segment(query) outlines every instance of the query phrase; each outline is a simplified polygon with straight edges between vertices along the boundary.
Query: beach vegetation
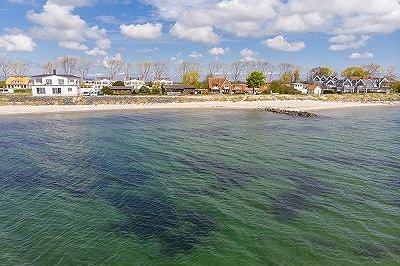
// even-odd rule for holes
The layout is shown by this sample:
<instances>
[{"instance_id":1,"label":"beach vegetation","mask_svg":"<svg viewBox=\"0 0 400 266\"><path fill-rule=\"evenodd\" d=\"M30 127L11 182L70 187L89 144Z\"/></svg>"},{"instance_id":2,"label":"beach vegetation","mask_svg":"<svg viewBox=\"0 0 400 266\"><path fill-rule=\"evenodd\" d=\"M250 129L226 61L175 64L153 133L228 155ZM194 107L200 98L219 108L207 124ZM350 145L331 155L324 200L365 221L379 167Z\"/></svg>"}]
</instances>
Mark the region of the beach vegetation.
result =
<instances>
[{"instance_id":1,"label":"beach vegetation","mask_svg":"<svg viewBox=\"0 0 400 266\"><path fill-rule=\"evenodd\" d=\"M254 71L247 77L246 82L247 86L250 88L259 88L263 87L266 83L266 77L262 72L258 71Z\"/></svg>"},{"instance_id":2,"label":"beach vegetation","mask_svg":"<svg viewBox=\"0 0 400 266\"><path fill-rule=\"evenodd\" d=\"M113 95L111 88L107 86L106 86L102 88L100 92L101 92L101 95Z\"/></svg>"}]
</instances>

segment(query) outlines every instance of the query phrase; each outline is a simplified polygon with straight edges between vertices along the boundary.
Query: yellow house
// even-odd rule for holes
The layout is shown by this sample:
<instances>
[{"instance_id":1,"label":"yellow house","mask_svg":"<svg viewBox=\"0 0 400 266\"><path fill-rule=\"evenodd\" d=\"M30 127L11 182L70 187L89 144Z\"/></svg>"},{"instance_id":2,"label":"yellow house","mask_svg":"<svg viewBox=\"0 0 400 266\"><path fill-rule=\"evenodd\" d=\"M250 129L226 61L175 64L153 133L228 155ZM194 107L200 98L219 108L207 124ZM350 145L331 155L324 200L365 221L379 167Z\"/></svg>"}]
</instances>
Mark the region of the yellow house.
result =
<instances>
[{"instance_id":1,"label":"yellow house","mask_svg":"<svg viewBox=\"0 0 400 266\"><path fill-rule=\"evenodd\" d=\"M30 88L30 78L28 77L10 77L6 79L5 83L5 87L9 89L26 89Z\"/></svg>"}]
</instances>

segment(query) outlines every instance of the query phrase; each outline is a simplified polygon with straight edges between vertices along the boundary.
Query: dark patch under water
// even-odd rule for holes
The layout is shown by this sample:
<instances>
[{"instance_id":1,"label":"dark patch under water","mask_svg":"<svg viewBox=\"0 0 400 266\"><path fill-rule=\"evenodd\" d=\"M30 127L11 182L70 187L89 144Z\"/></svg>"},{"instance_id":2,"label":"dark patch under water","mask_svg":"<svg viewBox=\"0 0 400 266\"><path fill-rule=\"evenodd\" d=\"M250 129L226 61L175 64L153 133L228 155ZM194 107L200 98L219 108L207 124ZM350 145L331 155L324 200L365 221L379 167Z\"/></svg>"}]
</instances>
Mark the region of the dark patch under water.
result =
<instances>
[{"instance_id":1,"label":"dark patch under water","mask_svg":"<svg viewBox=\"0 0 400 266\"><path fill-rule=\"evenodd\" d=\"M308 210L316 207L312 202L313 197L321 196L325 195L331 191L327 186L317 179L313 177L305 175L292 174L289 179L296 182L296 186L295 189L285 192L277 196L272 198L272 212L279 220L284 221L290 221L297 217L302 210Z\"/></svg>"},{"instance_id":2,"label":"dark patch under water","mask_svg":"<svg viewBox=\"0 0 400 266\"><path fill-rule=\"evenodd\" d=\"M364 243L360 243L359 247L355 250L355 253L358 255L373 259L377 259L383 256L386 249L385 248L383 245L372 242L362 242Z\"/></svg>"},{"instance_id":3,"label":"dark patch under water","mask_svg":"<svg viewBox=\"0 0 400 266\"><path fill-rule=\"evenodd\" d=\"M144 239L149 238L155 238L159 239L161 246L160 253L164 255L173 255L182 252L189 252L194 246L200 242L202 237L210 235L215 227L215 223L211 217L205 214L190 210L181 210L169 203L165 200L158 197L135 197L119 198L114 196L111 201L115 207L125 214L126 218L114 224L114 230L119 233L126 234L134 234Z\"/></svg>"}]
</instances>

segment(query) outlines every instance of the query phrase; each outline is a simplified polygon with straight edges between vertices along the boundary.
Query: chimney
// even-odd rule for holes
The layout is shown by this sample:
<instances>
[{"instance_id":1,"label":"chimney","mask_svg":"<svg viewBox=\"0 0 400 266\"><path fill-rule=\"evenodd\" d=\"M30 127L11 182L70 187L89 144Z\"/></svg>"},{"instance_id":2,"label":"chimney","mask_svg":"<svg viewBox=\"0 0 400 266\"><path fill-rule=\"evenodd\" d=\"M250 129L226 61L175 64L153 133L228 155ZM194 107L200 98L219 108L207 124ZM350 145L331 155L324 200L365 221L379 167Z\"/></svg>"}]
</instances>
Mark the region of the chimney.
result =
<instances>
[{"instance_id":1,"label":"chimney","mask_svg":"<svg viewBox=\"0 0 400 266\"><path fill-rule=\"evenodd\" d=\"M53 75L56 75L56 69L53 69Z\"/></svg>"}]
</instances>

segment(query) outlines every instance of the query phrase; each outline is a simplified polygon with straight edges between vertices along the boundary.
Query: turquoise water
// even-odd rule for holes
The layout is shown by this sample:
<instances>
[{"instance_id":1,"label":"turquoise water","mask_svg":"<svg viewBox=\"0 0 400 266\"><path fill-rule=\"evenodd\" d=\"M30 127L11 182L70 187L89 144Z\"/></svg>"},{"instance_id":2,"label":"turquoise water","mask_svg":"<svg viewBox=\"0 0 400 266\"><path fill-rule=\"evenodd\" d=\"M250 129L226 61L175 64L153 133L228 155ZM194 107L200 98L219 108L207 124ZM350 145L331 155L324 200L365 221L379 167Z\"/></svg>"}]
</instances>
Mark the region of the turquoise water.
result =
<instances>
[{"instance_id":1,"label":"turquoise water","mask_svg":"<svg viewBox=\"0 0 400 266\"><path fill-rule=\"evenodd\" d=\"M400 109L391 108L324 111L317 119L295 118L254 111L213 110L88 113L0 117L0 265L400 265Z\"/></svg>"}]
</instances>

